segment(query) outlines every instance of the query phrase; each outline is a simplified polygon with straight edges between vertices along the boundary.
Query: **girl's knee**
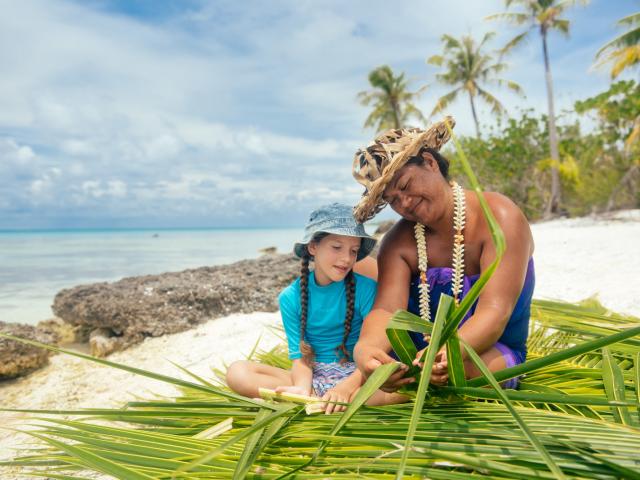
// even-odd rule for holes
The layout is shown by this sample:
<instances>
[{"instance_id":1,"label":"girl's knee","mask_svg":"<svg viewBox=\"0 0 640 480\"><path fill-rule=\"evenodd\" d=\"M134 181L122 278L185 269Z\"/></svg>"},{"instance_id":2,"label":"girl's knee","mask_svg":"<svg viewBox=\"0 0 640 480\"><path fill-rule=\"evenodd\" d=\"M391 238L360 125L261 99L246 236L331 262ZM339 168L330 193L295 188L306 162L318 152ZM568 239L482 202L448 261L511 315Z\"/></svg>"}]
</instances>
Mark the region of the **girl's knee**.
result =
<instances>
[{"instance_id":1,"label":"girl's knee","mask_svg":"<svg viewBox=\"0 0 640 480\"><path fill-rule=\"evenodd\" d=\"M248 361L244 360L240 360L232 363L228 368L226 374L226 381L228 386L235 390L234 386L244 383L252 371L252 363Z\"/></svg>"}]
</instances>

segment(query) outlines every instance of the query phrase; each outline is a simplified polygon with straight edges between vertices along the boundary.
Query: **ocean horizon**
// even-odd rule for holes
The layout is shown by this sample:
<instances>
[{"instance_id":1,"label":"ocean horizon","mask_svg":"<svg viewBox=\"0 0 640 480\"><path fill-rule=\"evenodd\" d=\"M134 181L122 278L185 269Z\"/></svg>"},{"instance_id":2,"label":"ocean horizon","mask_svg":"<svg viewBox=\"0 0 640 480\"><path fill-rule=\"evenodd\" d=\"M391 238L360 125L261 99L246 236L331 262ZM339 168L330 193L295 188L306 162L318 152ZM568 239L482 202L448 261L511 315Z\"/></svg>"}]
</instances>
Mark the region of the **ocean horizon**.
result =
<instances>
[{"instance_id":1,"label":"ocean horizon","mask_svg":"<svg viewBox=\"0 0 640 480\"><path fill-rule=\"evenodd\" d=\"M12 229L0 230L0 251L3 255L3 267L0 271L0 321L33 324L52 317L51 307L54 297L60 290L82 284L101 282L112 282L126 277L155 274L230 263L260 256L263 248L275 247L278 253L292 252L293 244L302 234L302 227L273 227L269 228L243 227L221 228L217 227L165 228L95 228L73 229Z\"/></svg>"}]
</instances>

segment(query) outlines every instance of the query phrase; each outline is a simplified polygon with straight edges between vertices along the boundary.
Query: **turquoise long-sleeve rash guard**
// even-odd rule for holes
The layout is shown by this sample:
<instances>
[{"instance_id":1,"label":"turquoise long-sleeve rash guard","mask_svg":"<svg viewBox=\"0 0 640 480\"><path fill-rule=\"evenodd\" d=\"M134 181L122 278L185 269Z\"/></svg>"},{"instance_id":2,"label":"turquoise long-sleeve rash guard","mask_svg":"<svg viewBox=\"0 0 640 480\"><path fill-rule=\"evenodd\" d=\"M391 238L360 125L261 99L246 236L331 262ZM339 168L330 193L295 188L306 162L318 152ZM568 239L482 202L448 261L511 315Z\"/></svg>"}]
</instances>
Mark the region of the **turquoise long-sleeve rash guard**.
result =
<instances>
[{"instance_id":1,"label":"turquoise long-sleeve rash guard","mask_svg":"<svg viewBox=\"0 0 640 480\"><path fill-rule=\"evenodd\" d=\"M316 283L314 272L310 272L309 276L308 289L308 310L305 336L315 353L315 361L326 363L339 361L341 357L336 350L343 340L347 300L345 281L333 282L325 286L321 286ZM282 319L287 338L290 360L303 358L299 348L300 336L300 316L301 312L300 297L300 277L283 290L279 296L279 302ZM370 278L354 273L356 289L354 313L351 325L351 330L346 343L349 354L353 359L353 349L359 337L363 320L372 308L375 298L377 287L377 283Z\"/></svg>"}]
</instances>

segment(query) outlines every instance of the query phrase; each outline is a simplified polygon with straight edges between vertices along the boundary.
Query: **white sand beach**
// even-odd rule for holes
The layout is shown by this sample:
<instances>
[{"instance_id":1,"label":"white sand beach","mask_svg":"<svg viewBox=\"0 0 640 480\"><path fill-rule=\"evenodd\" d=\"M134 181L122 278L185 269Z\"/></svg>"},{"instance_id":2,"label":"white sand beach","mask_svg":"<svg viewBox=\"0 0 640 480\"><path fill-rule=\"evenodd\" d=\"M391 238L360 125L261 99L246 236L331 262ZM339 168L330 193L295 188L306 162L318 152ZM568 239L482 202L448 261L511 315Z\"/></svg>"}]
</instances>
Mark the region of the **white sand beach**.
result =
<instances>
[{"instance_id":1,"label":"white sand beach","mask_svg":"<svg viewBox=\"0 0 640 480\"><path fill-rule=\"evenodd\" d=\"M640 295L637 284L640 277L640 210L620 212L610 217L565 219L532 225L537 249L534 256L537 277L535 297L575 301L596 295L607 309L640 316ZM144 343L110 356L110 360L166 374L185 377L168 361L170 360L206 377L212 377L212 368L222 368L224 364L245 357L259 340L261 349L270 349L280 341L271 327L279 325L279 313L238 314L212 320L192 330L168 336L147 339ZM173 388L163 383L64 355L52 356L48 366L24 378L0 384L0 405L6 408L69 409L92 407L116 407L137 396L149 397L155 394L172 394ZM29 438L10 430L0 430L0 459L9 459ZM26 415L0 413L0 421L4 427L21 428L26 425ZM15 478L10 471L1 475L1 479Z\"/></svg>"}]
</instances>

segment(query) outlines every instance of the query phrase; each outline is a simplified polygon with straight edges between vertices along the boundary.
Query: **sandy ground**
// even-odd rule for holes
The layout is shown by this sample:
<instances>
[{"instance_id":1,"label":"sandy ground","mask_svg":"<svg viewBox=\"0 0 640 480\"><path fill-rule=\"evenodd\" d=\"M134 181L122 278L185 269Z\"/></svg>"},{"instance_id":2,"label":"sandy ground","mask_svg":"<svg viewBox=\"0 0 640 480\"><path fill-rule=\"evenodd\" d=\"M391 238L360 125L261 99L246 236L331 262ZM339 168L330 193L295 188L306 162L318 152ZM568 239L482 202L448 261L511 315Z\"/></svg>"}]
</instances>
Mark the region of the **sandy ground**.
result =
<instances>
[{"instance_id":1,"label":"sandy ground","mask_svg":"<svg viewBox=\"0 0 640 480\"><path fill-rule=\"evenodd\" d=\"M640 210L619 213L609 218L581 218L554 221L532 225L537 250L534 254L537 278L535 297L577 301L596 294L605 306L613 310L640 316L640 295L637 284L640 277ZM236 359L244 358L258 341L263 349L269 349L280 341L270 327L280 324L278 313L259 313L236 315L212 320L193 330L163 337L147 339L144 343L109 357L113 361L176 376L182 375L168 360L175 362L201 375L211 377L213 368L220 368ZM116 407L138 395L171 394L174 390L170 385L63 355L51 357L50 365L24 378L0 384L0 405L5 408L70 409L89 407ZM11 458L29 439L24 435L8 430L0 430L0 459ZM0 413L0 426L21 429L26 424L25 415ZM20 478L5 470L0 467L0 479Z\"/></svg>"}]
</instances>

